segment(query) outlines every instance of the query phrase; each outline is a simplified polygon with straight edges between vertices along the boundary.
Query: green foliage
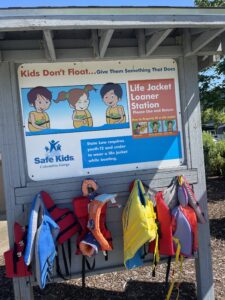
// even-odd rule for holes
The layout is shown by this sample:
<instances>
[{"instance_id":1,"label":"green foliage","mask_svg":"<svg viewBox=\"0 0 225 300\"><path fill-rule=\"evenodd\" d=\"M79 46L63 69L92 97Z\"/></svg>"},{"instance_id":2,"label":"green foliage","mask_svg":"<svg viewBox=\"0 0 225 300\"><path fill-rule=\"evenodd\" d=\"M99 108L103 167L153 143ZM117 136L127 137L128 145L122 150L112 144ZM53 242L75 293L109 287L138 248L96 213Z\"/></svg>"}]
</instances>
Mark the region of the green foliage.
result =
<instances>
[{"instance_id":1,"label":"green foliage","mask_svg":"<svg viewBox=\"0 0 225 300\"><path fill-rule=\"evenodd\" d=\"M203 133L203 147L204 149L205 167L207 175L220 175L225 176L225 140L223 140L216 142L213 139L212 135L208 133L204 132Z\"/></svg>"},{"instance_id":2,"label":"green foliage","mask_svg":"<svg viewBox=\"0 0 225 300\"><path fill-rule=\"evenodd\" d=\"M202 117L203 120L209 116L209 110L212 118L207 120L214 121L217 128L219 124L224 123L225 99L225 58L222 58L218 63L204 70L199 75L200 99L202 111L204 115ZM225 7L225 0L195 0L195 5L199 7Z\"/></svg>"},{"instance_id":3,"label":"green foliage","mask_svg":"<svg viewBox=\"0 0 225 300\"><path fill-rule=\"evenodd\" d=\"M199 80L200 96L201 106L203 111L209 108L213 108L216 111L223 111L225 108L225 61L223 58L220 62L204 71L199 74Z\"/></svg>"},{"instance_id":4,"label":"green foliage","mask_svg":"<svg viewBox=\"0 0 225 300\"><path fill-rule=\"evenodd\" d=\"M223 0L210 0L212 1L208 0L195 0L195 5L199 7L225 7L225 1Z\"/></svg>"},{"instance_id":5,"label":"green foliage","mask_svg":"<svg viewBox=\"0 0 225 300\"><path fill-rule=\"evenodd\" d=\"M202 111L201 118L202 116L202 122L203 124L207 124L208 122L213 121L215 130L217 130L219 126L220 125L225 123L225 112L222 110L217 110L213 108L206 108L206 109Z\"/></svg>"}]
</instances>

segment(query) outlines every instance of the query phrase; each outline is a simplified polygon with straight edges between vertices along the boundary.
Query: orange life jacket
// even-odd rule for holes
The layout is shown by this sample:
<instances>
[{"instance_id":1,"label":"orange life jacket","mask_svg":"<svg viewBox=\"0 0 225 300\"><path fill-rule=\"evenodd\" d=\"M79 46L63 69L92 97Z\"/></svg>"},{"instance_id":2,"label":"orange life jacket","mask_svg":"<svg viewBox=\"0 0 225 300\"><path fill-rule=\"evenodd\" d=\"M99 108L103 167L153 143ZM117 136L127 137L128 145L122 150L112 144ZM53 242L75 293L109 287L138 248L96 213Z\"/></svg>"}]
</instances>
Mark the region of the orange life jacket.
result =
<instances>
[{"instance_id":1,"label":"orange life jacket","mask_svg":"<svg viewBox=\"0 0 225 300\"><path fill-rule=\"evenodd\" d=\"M102 251L112 250L112 237L110 232L106 226L106 217L107 203L99 204L93 201L97 200L90 200L88 197L82 196L73 199L73 207L74 213L81 227L81 230L77 238L77 254L81 254L80 244L81 242L89 232L93 232L92 233L100 245ZM89 225L95 223L95 228L91 229Z\"/></svg>"}]
</instances>

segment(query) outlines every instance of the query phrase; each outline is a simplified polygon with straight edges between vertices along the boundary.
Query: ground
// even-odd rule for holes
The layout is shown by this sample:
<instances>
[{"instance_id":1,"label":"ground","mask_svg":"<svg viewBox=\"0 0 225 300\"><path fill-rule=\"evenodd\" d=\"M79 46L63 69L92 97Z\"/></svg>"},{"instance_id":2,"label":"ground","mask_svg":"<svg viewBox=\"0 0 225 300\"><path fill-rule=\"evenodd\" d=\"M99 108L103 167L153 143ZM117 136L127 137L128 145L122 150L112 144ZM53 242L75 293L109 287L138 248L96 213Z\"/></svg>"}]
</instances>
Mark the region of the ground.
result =
<instances>
[{"instance_id":1,"label":"ground","mask_svg":"<svg viewBox=\"0 0 225 300\"><path fill-rule=\"evenodd\" d=\"M81 284L81 280L71 280L64 283L49 284L43 292L37 286L35 289L35 299L51 300L55 299L60 300L60 299L67 300L71 299L86 300L92 299L96 300L127 299L131 300L142 299L160 300L165 298L165 277L166 265L162 264L157 267L156 277L152 278L152 270L150 266L128 271L115 272L107 274L89 277L86 280L86 289L82 289ZM211 178L207 180L208 200L208 206L210 222L211 240L215 290L216 300L225 300L225 178ZM182 274L180 288L180 295L179 299L196 299L196 286L194 260L190 259L185 261ZM9 300L14 299L11 280L4 278L4 265L0 266L0 299ZM177 294L175 289L172 299L175 299Z\"/></svg>"}]
</instances>

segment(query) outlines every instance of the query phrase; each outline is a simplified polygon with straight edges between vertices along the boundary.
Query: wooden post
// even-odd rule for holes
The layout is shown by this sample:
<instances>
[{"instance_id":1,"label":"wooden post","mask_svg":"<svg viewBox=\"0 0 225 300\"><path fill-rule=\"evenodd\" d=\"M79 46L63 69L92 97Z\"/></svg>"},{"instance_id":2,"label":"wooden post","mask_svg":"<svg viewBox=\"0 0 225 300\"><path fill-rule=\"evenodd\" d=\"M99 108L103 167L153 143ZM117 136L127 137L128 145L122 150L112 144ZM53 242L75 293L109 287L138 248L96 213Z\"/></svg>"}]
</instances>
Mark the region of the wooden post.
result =
<instances>
[{"instance_id":1,"label":"wooden post","mask_svg":"<svg viewBox=\"0 0 225 300\"><path fill-rule=\"evenodd\" d=\"M19 133L16 129L18 128L17 123L18 113L17 115L16 104L12 92L13 88L10 73L10 67L9 63L0 63L0 78L1 82L0 97L0 116L3 123L2 130L2 143L1 147L2 153L2 160L3 174L4 188L6 203L6 207L8 227L10 244L12 247L14 238L13 233L13 225L15 221L21 222L23 218L23 212L22 205L16 205L15 194L15 188L21 186L21 173L19 159L18 145L17 141ZM31 285L28 283L26 278L15 278L13 281L15 300L33 300L33 291Z\"/></svg>"},{"instance_id":2,"label":"wooden post","mask_svg":"<svg viewBox=\"0 0 225 300\"><path fill-rule=\"evenodd\" d=\"M196 260L197 293L198 299L205 300L210 300L214 299L213 275L212 268L211 254L210 235L208 217L207 201L206 188L205 173L203 152L200 107L198 83L198 73L197 56L192 56L179 59L180 85L180 89L182 92L182 102L183 116L185 120L186 133L189 154L187 160L188 168L197 168L198 172L198 183L194 185L194 190L207 219L207 223L203 225L199 224L199 248L198 257Z\"/></svg>"}]
</instances>

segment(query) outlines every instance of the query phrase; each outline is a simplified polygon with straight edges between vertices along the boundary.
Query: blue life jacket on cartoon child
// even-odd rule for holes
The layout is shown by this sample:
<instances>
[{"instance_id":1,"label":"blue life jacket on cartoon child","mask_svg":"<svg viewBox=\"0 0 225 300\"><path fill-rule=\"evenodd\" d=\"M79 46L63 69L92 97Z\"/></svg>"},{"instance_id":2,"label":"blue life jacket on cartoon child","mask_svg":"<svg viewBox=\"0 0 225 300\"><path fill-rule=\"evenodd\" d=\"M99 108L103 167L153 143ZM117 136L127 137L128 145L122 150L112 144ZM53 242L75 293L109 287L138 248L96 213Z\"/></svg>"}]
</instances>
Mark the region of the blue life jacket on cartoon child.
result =
<instances>
[{"instance_id":1,"label":"blue life jacket on cartoon child","mask_svg":"<svg viewBox=\"0 0 225 300\"><path fill-rule=\"evenodd\" d=\"M27 239L27 243L24 256L24 260L26 265L30 265L34 258L35 261L35 272L37 283L42 290L45 286L49 276L52 274L52 270L54 261L56 254L55 242L59 232L59 226L55 222L50 216L42 200L40 193L35 196L32 205L29 220Z\"/></svg>"}]
</instances>

